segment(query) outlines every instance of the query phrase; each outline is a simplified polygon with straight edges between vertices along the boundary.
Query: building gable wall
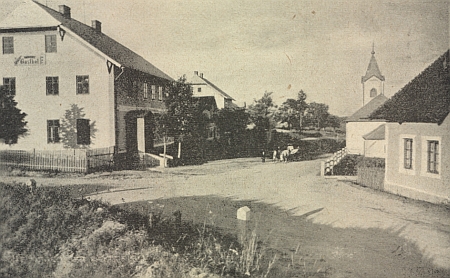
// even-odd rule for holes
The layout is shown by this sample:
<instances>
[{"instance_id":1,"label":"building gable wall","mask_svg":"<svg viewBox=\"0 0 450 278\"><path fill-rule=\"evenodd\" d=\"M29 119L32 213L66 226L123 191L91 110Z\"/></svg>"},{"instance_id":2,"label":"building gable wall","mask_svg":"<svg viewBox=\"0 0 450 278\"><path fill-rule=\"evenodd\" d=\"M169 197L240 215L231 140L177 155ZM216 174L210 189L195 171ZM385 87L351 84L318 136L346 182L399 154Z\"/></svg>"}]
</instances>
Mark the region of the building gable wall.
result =
<instances>
[{"instance_id":1,"label":"building gable wall","mask_svg":"<svg viewBox=\"0 0 450 278\"><path fill-rule=\"evenodd\" d=\"M92 148L114 146L114 112L113 77L113 73L109 74L105 59L95 52L84 43L67 33L62 41L57 29L46 31L7 33L2 33L1 36L12 36L14 40L14 54L0 54L0 77L16 77L16 100L20 109L27 114L26 120L28 124L29 134L12 147L18 149L62 149L62 143L47 143L47 119L62 119L66 110L73 104L83 109L85 116L91 123L95 122L96 133L91 144ZM89 76L89 94L77 94L77 84L76 79L77 75ZM58 77L59 95L46 95L46 77ZM45 46L45 35L56 35L57 53L46 53ZM34 56L37 63L29 65L26 61L28 56Z\"/></svg>"}]
</instances>

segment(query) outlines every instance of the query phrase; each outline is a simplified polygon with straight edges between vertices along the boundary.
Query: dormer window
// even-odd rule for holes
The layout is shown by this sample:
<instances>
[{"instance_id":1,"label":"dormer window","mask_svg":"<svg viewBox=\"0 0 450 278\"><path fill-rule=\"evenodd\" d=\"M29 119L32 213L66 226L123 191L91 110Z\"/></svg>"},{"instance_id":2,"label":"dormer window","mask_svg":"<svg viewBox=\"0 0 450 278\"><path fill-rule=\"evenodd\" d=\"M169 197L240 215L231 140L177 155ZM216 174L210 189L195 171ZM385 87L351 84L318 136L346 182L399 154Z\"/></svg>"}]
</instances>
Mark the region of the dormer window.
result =
<instances>
[{"instance_id":1,"label":"dormer window","mask_svg":"<svg viewBox=\"0 0 450 278\"><path fill-rule=\"evenodd\" d=\"M377 90L374 88L373 87L370 91L370 97L376 97L377 95Z\"/></svg>"}]
</instances>

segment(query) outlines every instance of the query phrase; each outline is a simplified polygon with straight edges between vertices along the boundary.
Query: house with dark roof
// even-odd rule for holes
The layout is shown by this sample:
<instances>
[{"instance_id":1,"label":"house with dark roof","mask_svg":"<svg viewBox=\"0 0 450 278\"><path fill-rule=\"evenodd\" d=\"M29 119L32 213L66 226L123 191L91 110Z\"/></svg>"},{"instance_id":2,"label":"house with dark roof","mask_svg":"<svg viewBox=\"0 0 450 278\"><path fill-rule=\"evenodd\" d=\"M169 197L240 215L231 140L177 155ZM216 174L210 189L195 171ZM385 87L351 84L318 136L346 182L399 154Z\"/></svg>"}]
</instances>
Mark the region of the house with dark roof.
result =
<instances>
[{"instance_id":1,"label":"house with dark roof","mask_svg":"<svg viewBox=\"0 0 450 278\"><path fill-rule=\"evenodd\" d=\"M216 102L218 109L229 108L237 108L237 105L232 102L236 100L203 76L203 73L198 74L198 71L194 71L194 76L186 81L192 86L193 92L193 97L213 96Z\"/></svg>"},{"instance_id":2,"label":"house with dark roof","mask_svg":"<svg viewBox=\"0 0 450 278\"><path fill-rule=\"evenodd\" d=\"M26 1L5 18L0 24L0 34L2 38L2 52L0 56L0 72L3 82L18 103L18 107L28 115L26 119L29 133L12 146L0 145L1 148L51 150L63 149L62 137L70 135L62 134L61 129L67 112L77 108L73 130L77 147L90 148L114 147L117 154L135 154L139 152L149 152L153 146L154 115L165 111L165 103L166 89L173 79L139 55L102 32L101 22L95 19L89 26L71 17L71 8L61 4L58 11L34 1Z\"/></svg>"},{"instance_id":3,"label":"house with dark roof","mask_svg":"<svg viewBox=\"0 0 450 278\"><path fill-rule=\"evenodd\" d=\"M370 157L385 157L386 152L385 147L385 139L378 137L368 136L369 134L374 132L380 128L386 122L382 119L370 119L369 115L386 102L388 98L384 94L384 85L385 77L382 75L375 57L375 52L372 48L372 55L365 75L361 77L362 89L362 100L363 106L359 109L346 120L346 146L349 153L352 154L364 155Z\"/></svg>"},{"instance_id":4,"label":"house with dark roof","mask_svg":"<svg viewBox=\"0 0 450 278\"><path fill-rule=\"evenodd\" d=\"M404 196L436 203L450 202L450 75L449 50L427 68L381 106L368 116L370 120L385 120L385 134L387 151L384 190Z\"/></svg>"}]
</instances>

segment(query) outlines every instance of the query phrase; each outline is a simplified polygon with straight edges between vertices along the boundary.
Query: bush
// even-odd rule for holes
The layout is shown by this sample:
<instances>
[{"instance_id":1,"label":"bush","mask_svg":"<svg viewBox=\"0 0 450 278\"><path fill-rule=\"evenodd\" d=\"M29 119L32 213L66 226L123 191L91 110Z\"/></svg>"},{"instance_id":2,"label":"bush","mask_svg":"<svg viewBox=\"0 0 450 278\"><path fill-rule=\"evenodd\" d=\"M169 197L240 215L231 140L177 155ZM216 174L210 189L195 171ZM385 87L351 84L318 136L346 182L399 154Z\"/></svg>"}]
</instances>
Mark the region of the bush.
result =
<instances>
[{"instance_id":1,"label":"bush","mask_svg":"<svg viewBox=\"0 0 450 278\"><path fill-rule=\"evenodd\" d=\"M363 168L385 168L385 158L378 158L366 157L359 155L347 155L336 165L334 166L333 171L333 175L337 175L354 176L358 175L359 171L358 169Z\"/></svg>"},{"instance_id":2,"label":"bush","mask_svg":"<svg viewBox=\"0 0 450 278\"><path fill-rule=\"evenodd\" d=\"M358 162L359 164L363 157L359 155L347 155L336 165L333 168L333 175L354 176L358 175L357 174L357 168Z\"/></svg>"},{"instance_id":3,"label":"bush","mask_svg":"<svg viewBox=\"0 0 450 278\"><path fill-rule=\"evenodd\" d=\"M101 202L72 198L66 187L52 188L39 187L34 189L22 184L9 185L0 183L0 230L3 238L0 247L0 277L186 277L196 272L199 277L219 277L218 275L237 277L244 277L245 272L261 275L262 244L254 235L243 245L238 243L236 237L221 234L216 228L207 226L181 222L181 212L175 212L172 217L162 218L161 214L152 214L145 216L136 211L105 204Z\"/></svg>"}]
</instances>

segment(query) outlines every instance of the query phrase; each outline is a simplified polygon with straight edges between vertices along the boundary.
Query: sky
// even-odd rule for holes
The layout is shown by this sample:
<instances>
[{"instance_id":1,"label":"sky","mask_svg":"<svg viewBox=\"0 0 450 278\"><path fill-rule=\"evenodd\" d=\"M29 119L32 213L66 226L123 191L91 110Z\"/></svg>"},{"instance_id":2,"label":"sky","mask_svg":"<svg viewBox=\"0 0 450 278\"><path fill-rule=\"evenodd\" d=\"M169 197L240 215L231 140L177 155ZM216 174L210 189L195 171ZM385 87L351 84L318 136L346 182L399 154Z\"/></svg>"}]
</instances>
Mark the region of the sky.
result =
<instances>
[{"instance_id":1,"label":"sky","mask_svg":"<svg viewBox=\"0 0 450 278\"><path fill-rule=\"evenodd\" d=\"M377 1L353 0L164 0L39 0L39 2L57 10L59 5L64 4L71 7L72 17L89 25L92 19L101 20L103 32L142 56L161 70L176 80L184 74L189 78L197 71L235 99L238 104L250 104L267 92L272 92L275 103L280 105L288 98L295 98L298 91L303 90L307 95L307 102L319 102L329 105L330 113L341 116L349 116L362 106L362 89L361 78L365 73L371 57L372 47L374 43L378 64L385 79L385 96L390 97L433 62L449 48L449 0L381 0ZM0 20L24 0L1 0Z\"/></svg>"}]
</instances>

